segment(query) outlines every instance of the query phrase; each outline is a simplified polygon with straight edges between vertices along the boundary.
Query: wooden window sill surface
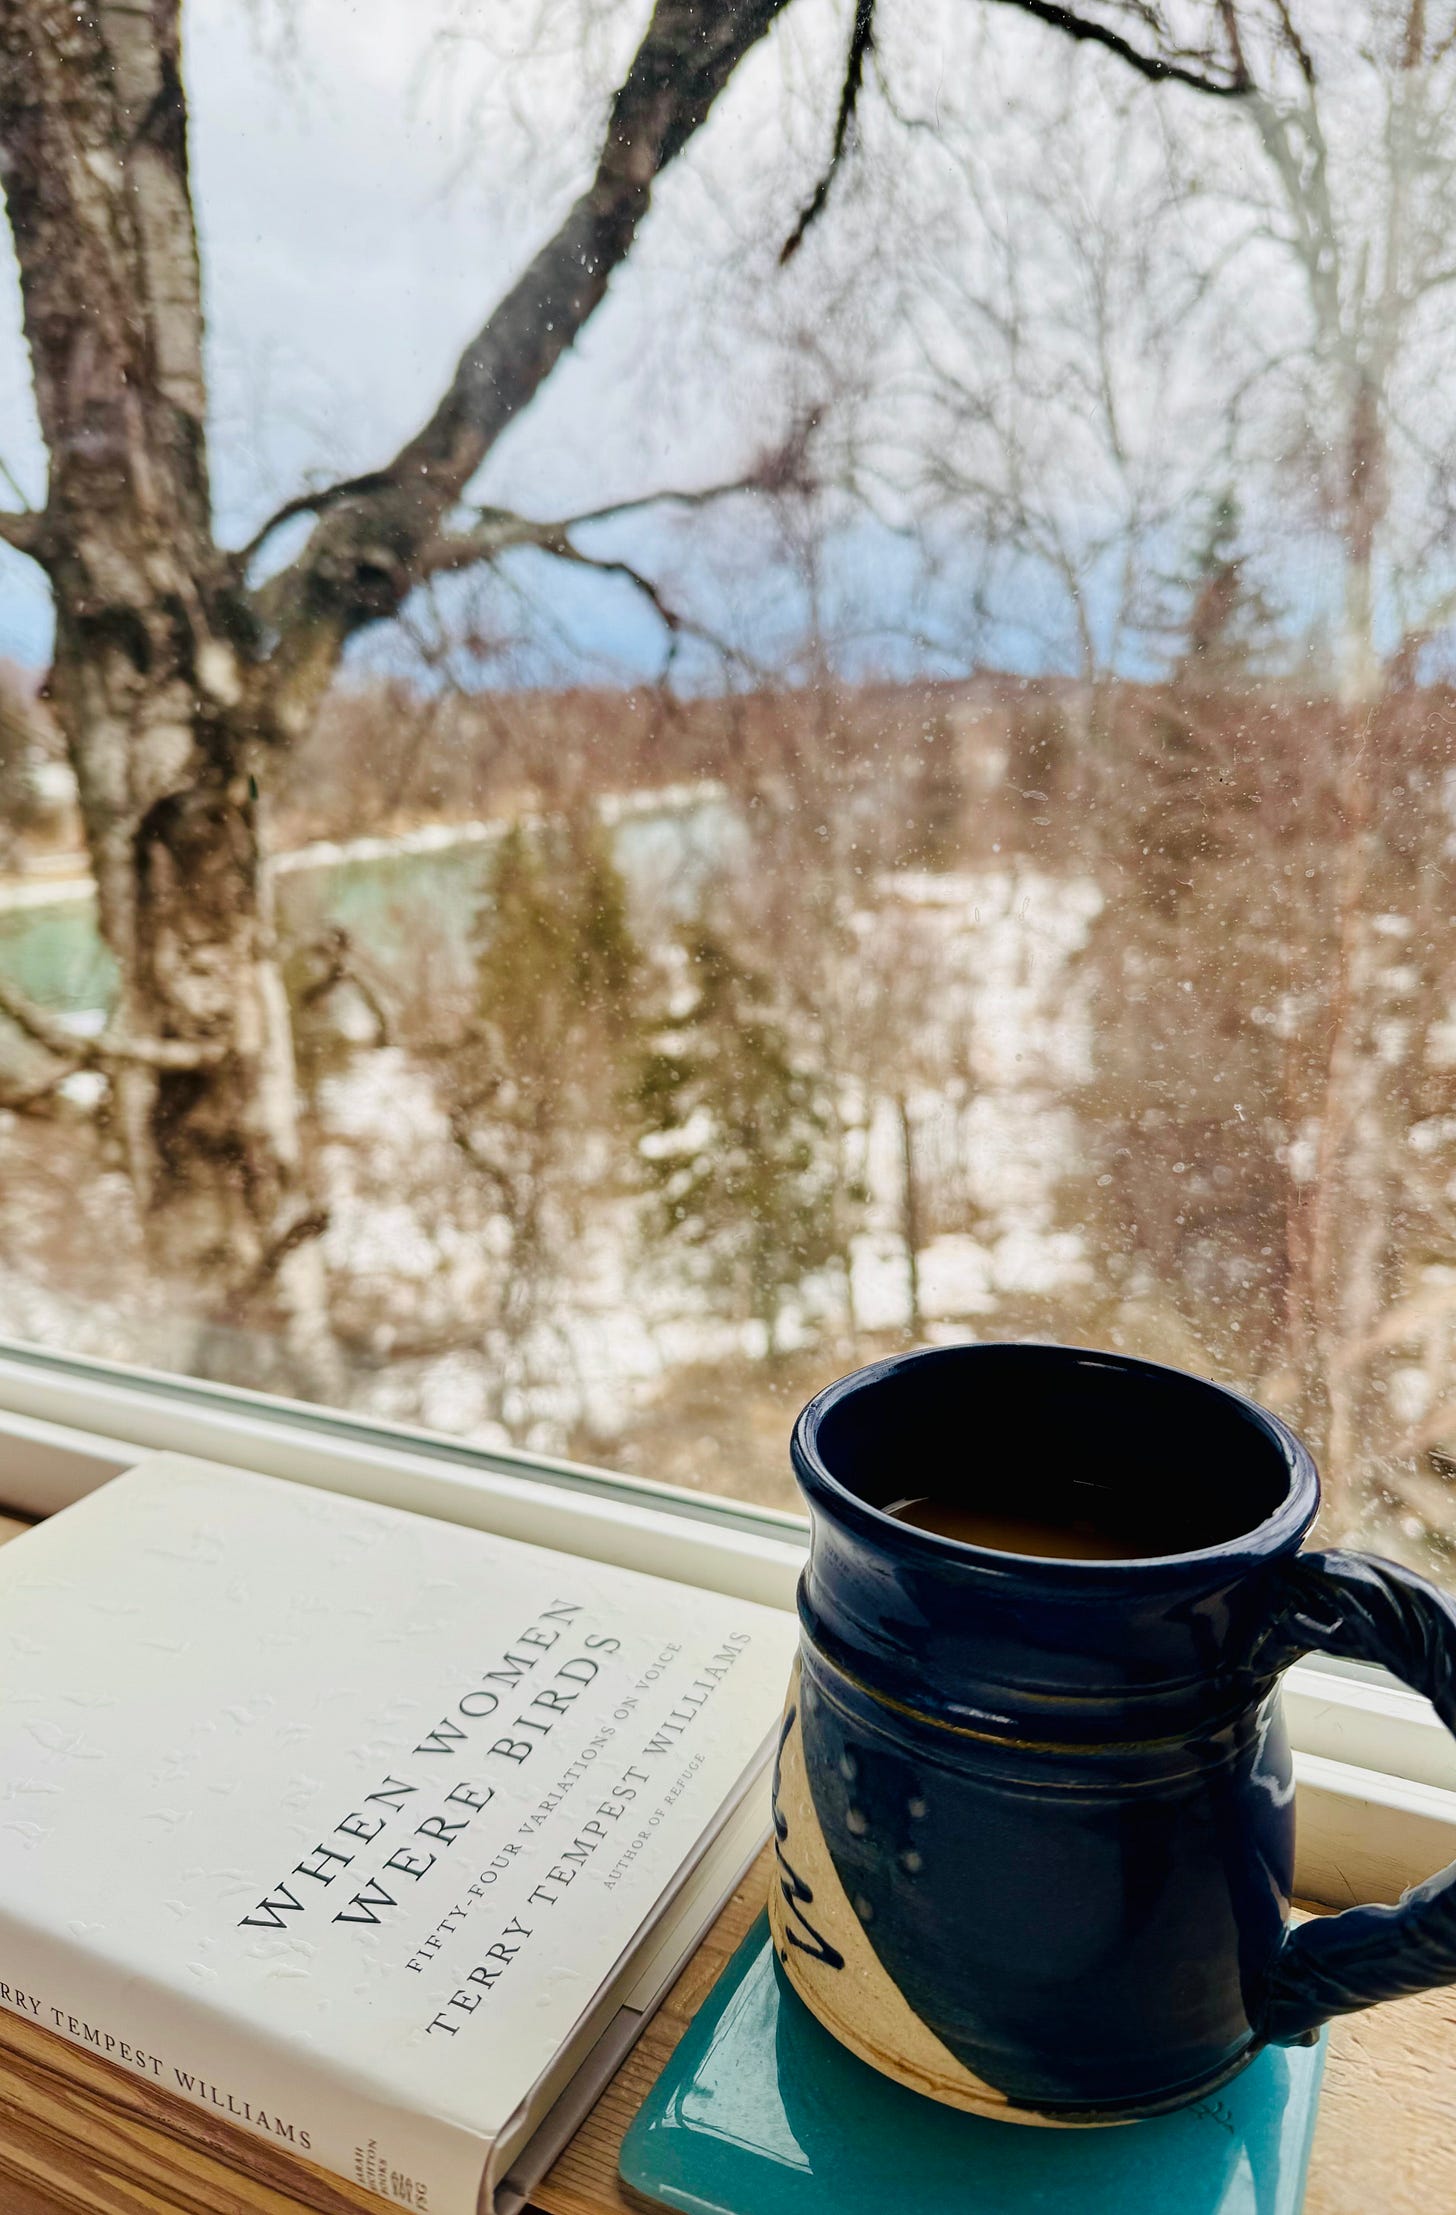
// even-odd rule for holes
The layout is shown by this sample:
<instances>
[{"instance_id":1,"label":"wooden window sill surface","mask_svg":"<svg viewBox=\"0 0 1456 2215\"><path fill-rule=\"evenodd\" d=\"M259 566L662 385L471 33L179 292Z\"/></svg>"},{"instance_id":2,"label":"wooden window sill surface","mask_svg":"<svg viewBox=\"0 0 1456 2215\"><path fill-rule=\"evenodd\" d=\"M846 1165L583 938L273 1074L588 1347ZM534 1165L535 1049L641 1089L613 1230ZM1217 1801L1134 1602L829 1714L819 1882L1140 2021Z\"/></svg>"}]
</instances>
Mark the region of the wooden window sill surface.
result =
<instances>
[{"instance_id":1,"label":"wooden window sill surface","mask_svg":"<svg viewBox=\"0 0 1456 2215\"><path fill-rule=\"evenodd\" d=\"M131 2085L122 2074L9 2017L0 2022L0 2204L8 2215L383 2215L384 2201L311 2171L303 2179L275 2152L262 2170L252 2140L198 2117L194 2109ZM1345 2019L1334 2026L1304 2215L1422 2215L1456 2205L1456 1991L1455 1987ZM631 2205L617 2184L616 2159L622 2136L650 2085L762 1903L767 1863L760 1860L700 1948L640 2043L536 2193L539 2215L627 2215Z\"/></svg>"}]
</instances>

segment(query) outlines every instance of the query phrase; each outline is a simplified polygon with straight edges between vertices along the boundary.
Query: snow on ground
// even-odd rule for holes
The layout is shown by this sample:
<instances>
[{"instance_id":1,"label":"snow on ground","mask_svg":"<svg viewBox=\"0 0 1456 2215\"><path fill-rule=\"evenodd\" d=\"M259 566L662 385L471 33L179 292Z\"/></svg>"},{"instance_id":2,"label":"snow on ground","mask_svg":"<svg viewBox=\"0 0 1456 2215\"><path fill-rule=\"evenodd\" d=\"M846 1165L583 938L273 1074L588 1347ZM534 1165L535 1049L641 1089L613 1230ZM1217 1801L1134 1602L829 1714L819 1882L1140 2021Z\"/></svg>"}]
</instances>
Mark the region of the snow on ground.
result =
<instances>
[{"instance_id":1,"label":"snow on ground","mask_svg":"<svg viewBox=\"0 0 1456 2215\"><path fill-rule=\"evenodd\" d=\"M1076 1119L1064 1098L1091 1075L1092 1024L1085 989L1070 968L1102 904L1091 881L1058 879L1036 869L1012 866L992 871L947 874L903 873L881 879L882 917L900 907L916 915L935 947L935 994L926 1011L923 1051L952 1065L954 1038L966 1040L966 1077L939 1086L906 1088L917 1170L923 1184L946 1187L966 1226L933 1234L919 1252L920 1304L927 1321L969 1320L992 1311L1002 1295L1046 1294L1085 1280L1088 1272L1081 1239L1055 1223L1057 1183L1076 1156ZM901 1130L892 1102L881 1101L871 1124L867 1161L875 1227L857 1242L854 1258L855 1310L866 1329L899 1328L907 1319L908 1277L898 1229L904 1173Z\"/></svg>"},{"instance_id":2,"label":"snow on ground","mask_svg":"<svg viewBox=\"0 0 1456 2215\"><path fill-rule=\"evenodd\" d=\"M507 1348L486 1320L502 1257L502 1224L439 1219L437 1156L449 1152L448 1130L427 1078L393 1050L364 1055L325 1091L329 1130L350 1143L327 1150L332 1212L327 1259L339 1274L407 1289L415 1342L481 1314L479 1348L458 1347L384 1370L367 1392L374 1409L499 1444L506 1429L543 1449L558 1445L580 1419L609 1437L675 1368L757 1352L752 1327L717 1318L682 1267L645 1260L635 1205L617 1195L587 1201L571 1247L569 1280L554 1285L540 1321ZM1094 887L1022 867L988 872L887 877L868 929L908 910L933 947L935 986L925 1025L932 1060L938 1031L969 1041L968 1070L960 1085L907 1088L920 1172L965 1227L935 1229L919 1252L921 1313L927 1324L976 1323L1006 1295L1047 1294L1088 1277L1081 1239L1055 1222L1057 1181L1075 1155L1076 1123L1064 1095L1090 1072L1091 1019L1084 994L1069 968L1101 903ZM855 1321L870 1332L900 1329L908 1318L908 1276L901 1234L903 1171L899 1122L892 1101L875 1103L864 1149L870 1204L850 1260ZM842 1287L826 1281L807 1286L803 1313L785 1318L786 1344L843 1300Z\"/></svg>"},{"instance_id":3,"label":"snow on ground","mask_svg":"<svg viewBox=\"0 0 1456 2215\"><path fill-rule=\"evenodd\" d=\"M394 1048L360 1052L321 1092L322 1170L330 1212L325 1258L346 1302L368 1318L379 1368L359 1381L356 1407L480 1440L559 1450L581 1421L608 1438L678 1369L757 1353L755 1327L717 1317L684 1256L644 1255L638 1205L620 1193L585 1192L563 1261L528 1330L505 1334L497 1315L508 1233L462 1167L429 1075ZM862 1142L869 1203L850 1258L854 1317L861 1330L902 1329L908 1317L908 1274L902 1238L904 1172L896 1091L904 1093L924 1207L919 1269L922 1320L935 1331L980 1328L1003 1296L1049 1293L1087 1277L1080 1238L1056 1222L1057 1181L1076 1154L1076 1119L1065 1098L1090 1072L1091 1018L1073 962L1101 902L1094 886L1016 864L990 871L886 876L862 925L862 948L881 930L918 946L924 1021L912 1029L917 1074L887 1069ZM0 1334L166 1365L160 1317L140 1313L121 1291L115 1306L49 1292L27 1266L0 1274ZM785 1317L785 1344L807 1337L818 1318L844 1322L844 1285L829 1277L806 1286L799 1311Z\"/></svg>"}]
</instances>

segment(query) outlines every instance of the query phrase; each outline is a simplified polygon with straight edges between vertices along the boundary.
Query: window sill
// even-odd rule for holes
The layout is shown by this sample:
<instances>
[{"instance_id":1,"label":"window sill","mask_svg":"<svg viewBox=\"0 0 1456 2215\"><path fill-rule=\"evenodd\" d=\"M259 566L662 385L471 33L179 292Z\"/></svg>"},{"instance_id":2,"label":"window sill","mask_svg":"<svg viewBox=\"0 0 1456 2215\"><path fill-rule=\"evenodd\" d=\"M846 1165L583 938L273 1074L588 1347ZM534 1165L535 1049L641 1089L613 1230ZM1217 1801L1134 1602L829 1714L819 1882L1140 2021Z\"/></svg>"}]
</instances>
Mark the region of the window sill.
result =
<instances>
[{"instance_id":1,"label":"window sill","mask_svg":"<svg viewBox=\"0 0 1456 2215\"><path fill-rule=\"evenodd\" d=\"M182 1452L641 1570L770 1605L791 1607L808 1528L802 1519L587 1467L482 1449L452 1438L356 1420L308 1405L53 1354L0 1340L0 1504L32 1516L51 1514L155 1449Z\"/></svg>"},{"instance_id":2,"label":"window sill","mask_svg":"<svg viewBox=\"0 0 1456 2215\"><path fill-rule=\"evenodd\" d=\"M52 1514L156 1449L184 1452L652 1573L781 1608L792 1608L808 1530L802 1519L570 1464L479 1449L455 1439L330 1414L325 1410L0 1342L0 1506L34 1517ZM1375 1671L1353 1672L1311 1661L1297 1664L1285 1679L1285 1706L1301 1789L1297 1888L1304 1897L1332 1906L1391 1899L1456 1856L1456 1746L1424 1700Z\"/></svg>"}]
</instances>

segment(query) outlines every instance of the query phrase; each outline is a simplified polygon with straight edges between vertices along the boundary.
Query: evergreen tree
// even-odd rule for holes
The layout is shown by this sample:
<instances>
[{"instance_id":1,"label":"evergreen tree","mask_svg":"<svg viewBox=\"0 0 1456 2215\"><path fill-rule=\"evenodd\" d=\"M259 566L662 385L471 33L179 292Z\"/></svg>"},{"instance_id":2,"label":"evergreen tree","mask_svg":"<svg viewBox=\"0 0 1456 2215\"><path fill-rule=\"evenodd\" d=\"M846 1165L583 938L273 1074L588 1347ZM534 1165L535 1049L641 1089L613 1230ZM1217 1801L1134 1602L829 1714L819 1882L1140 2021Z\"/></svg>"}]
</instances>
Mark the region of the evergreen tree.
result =
<instances>
[{"instance_id":1,"label":"evergreen tree","mask_svg":"<svg viewBox=\"0 0 1456 2215\"><path fill-rule=\"evenodd\" d=\"M515 825L499 847L489 901L477 931L475 1026L495 1047L501 1076L563 1087L587 1060L614 1060L631 1039L642 960L628 918L626 890L603 832L595 825L572 824L544 833Z\"/></svg>"},{"instance_id":2,"label":"evergreen tree","mask_svg":"<svg viewBox=\"0 0 1456 2215\"><path fill-rule=\"evenodd\" d=\"M769 980L737 958L722 936L700 925L683 942L693 999L664 1039L643 1061L637 1096L644 1127L643 1157L654 1196L654 1226L662 1237L685 1241L705 1256L708 1278L764 1327L770 1353L776 1350L783 1305L804 1278L836 1257L832 1152L820 1082L797 1061L775 1014Z\"/></svg>"},{"instance_id":3,"label":"evergreen tree","mask_svg":"<svg viewBox=\"0 0 1456 2215\"><path fill-rule=\"evenodd\" d=\"M641 957L631 931L625 891L605 837L594 823L542 833L514 825L501 844L478 940L474 1010L467 1036L450 1060L446 1087L452 1131L467 1159L489 1186L511 1233L510 1270L504 1305L508 1319L524 1324L574 1226L577 1198L585 1181L599 1182L605 1157L625 1142L623 1108L637 1047Z\"/></svg>"},{"instance_id":4,"label":"evergreen tree","mask_svg":"<svg viewBox=\"0 0 1456 2215\"><path fill-rule=\"evenodd\" d=\"M27 706L0 670L0 864L6 861L15 840L34 823L38 812L32 775L34 742Z\"/></svg>"},{"instance_id":5,"label":"evergreen tree","mask_svg":"<svg viewBox=\"0 0 1456 2215\"><path fill-rule=\"evenodd\" d=\"M1226 488L1206 503L1186 575L1171 581L1183 606L1169 626L1173 637L1174 681L1210 691L1241 685L1264 673L1279 636L1279 612L1261 586L1248 573L1241 514L1236 496Z\"/></svg>"},{"instance_id":6,"label":"evergreen tree","mask_svg":"<svg viewBox=\"0 0 1456 2215\"><path fill-rule=\"evenodd\" d=\"M630 1046L638 1025L638 1002L642 981L643 958L631 927L625 883L601 826L573 824L568 828L569 872L567 903L572 941L571 963L579 1026L595 1027L617 1061Z\"/></svg>"}]
</instances>

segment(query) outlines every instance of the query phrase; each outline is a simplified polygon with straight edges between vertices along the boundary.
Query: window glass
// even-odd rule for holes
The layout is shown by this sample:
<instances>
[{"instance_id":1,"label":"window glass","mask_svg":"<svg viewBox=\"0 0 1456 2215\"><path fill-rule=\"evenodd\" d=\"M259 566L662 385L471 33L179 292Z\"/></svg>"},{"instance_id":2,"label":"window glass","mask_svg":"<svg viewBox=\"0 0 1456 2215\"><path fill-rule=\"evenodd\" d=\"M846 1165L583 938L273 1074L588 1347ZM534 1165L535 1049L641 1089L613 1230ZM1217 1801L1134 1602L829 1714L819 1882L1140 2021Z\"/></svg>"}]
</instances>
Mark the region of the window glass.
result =
<instances>
[{"instance_id":1,"label":"window glass","mask_svg":"<svg viewBox=\"0 0 1456 2215\"><path fill-rule=\"evenodd\" d=\"M905 1344L1020 1335L1119 1347L1232 1381L1290 1418L1316 1448L1329 1530L1440 1571L1456 1538L1456 670L1456 15L1429 0L1092 0L1068 10L1004 0L165 0L143 12L13 0L0 27L0 1142L0 1332L788 1506L791 1416L832 1375Z\"/></svg>"}]
</instances>

